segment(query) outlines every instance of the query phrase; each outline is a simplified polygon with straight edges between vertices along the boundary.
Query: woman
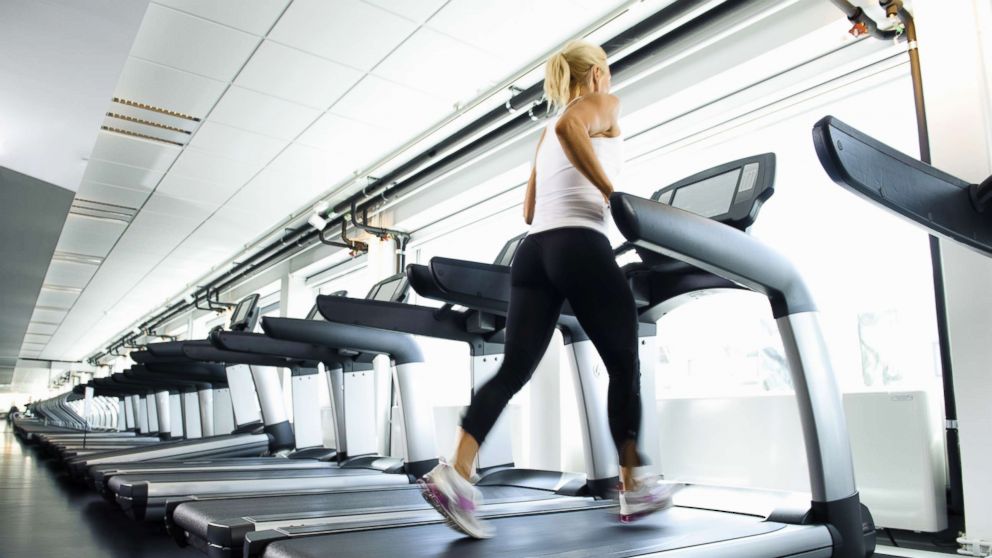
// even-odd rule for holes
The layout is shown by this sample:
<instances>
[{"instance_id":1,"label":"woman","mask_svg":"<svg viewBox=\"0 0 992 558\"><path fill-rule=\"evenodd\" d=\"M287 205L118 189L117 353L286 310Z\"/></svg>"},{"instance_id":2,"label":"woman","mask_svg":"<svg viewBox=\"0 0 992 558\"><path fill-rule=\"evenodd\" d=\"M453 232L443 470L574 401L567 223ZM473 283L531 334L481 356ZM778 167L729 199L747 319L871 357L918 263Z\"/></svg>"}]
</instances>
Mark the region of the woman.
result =
<instances>
[{"instance_id":1,"label":"woman","mask_svg":"<svg viewBox=\"0 0 992 558\"><path fill-rule=\"evenodd\" d=\"M507 319L504 360L498 373L476 393L462 421L455 456L450 465L443 461L420 481L425 498L457 529L475 538L489 538L493 532L474 515L481 496L469 481L481 443L513 395L530 379L552 337L563 302L567 300L601 357L609 373L608 410L611 433L618 452L621 473L620 512L623 522L670 506L673 488L658 483L658 477L635 479L633 469L643 464L636 448L641 415L636 306L629 287L616 262L606 234L609 196L622 165L622 139L618 125L619 99L610 93L610 75L605 52L596 45L576 40L548 59L544 89L547 99L561 113L550 120L538 143L536 160L528 181L523 216L531 227L514 258L511 275L512 286Z\"/></svg>"}]
</instances>

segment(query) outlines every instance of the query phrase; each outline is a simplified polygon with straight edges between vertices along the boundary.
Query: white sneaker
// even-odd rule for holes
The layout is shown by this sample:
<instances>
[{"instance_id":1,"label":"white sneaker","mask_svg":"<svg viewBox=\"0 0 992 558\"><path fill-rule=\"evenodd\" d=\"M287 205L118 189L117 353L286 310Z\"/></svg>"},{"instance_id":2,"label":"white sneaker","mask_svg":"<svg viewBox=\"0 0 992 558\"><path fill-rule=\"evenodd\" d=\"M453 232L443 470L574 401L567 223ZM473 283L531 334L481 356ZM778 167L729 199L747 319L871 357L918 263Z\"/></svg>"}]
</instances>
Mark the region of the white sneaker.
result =
<instances>
[{"instance_id":1,"label":"white sneaker","mask_svg":"<svg viewBox=\"0 0 992 558\"><path fill-rule=\"evenodd\" d=\"M442 459L436 467L417 481L424 499L446 518L449 526L456 530L476 539L492 538L494 530L483 523L476 515L476 510L482 502L481 493Z\"/></svg>"},{"instance_id":2,"label":"white sneaker","mask_svg":"<svg viewBox=\"0 0 992 558\"><path fill-rule=\"evenodd\" d=\"M661 482L660 476L653 475L638 480L638 488L634 490L621 490L619 495L620 503L620 520L624 523L630 523L655 512L667 509L673 505L673 496L682 486L678 484Z\"/></svg>"}]
</instances>

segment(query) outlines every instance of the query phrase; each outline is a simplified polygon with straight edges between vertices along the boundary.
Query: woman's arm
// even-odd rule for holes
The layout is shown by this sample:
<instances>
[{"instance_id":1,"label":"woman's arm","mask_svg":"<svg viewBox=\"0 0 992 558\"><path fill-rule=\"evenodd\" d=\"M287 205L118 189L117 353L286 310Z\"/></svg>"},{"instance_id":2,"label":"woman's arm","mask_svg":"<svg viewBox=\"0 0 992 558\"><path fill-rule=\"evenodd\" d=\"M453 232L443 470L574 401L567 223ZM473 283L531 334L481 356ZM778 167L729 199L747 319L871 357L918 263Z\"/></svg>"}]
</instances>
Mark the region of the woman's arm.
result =
<instances>
[{"instance_id":1,"label":"woman's arm","mask_svg":"<svg viewBox=\"0 0 992 558\"><path fill-rule=\"evenodd\" d=\"M529 177L525 196L524 207L524 217L526 224L531 225L533 220L536 204L536 153L535 160ZM539 150L545 136L546 129L541 134L538 144L537 150Z\"/></svg>"},{"instance_id":2,"label":"woman's arm","mask_svg":"<svg viewBox=\"0 0 992 558\"><path fill-rule=\"evenodd\" d=\"M532 223L536 206L536 167L532 167L526 190L524 205L524 219L527 225L533 224Z\"/></svg>"},{"instance_id":3,"label":"woman's arm","mask_svg":"<svg viewBox=\"0 0 992 558\"><path fill-rule=\"evenodd\" d=\"M566 156L573 166L599 190L607 201L613 191L613 187L594 151L590 137L604 134L617 127L619 100L615 95L595 93L586 96L565 111L555 126L555 130Z\"/></svg>"}]
</instances>

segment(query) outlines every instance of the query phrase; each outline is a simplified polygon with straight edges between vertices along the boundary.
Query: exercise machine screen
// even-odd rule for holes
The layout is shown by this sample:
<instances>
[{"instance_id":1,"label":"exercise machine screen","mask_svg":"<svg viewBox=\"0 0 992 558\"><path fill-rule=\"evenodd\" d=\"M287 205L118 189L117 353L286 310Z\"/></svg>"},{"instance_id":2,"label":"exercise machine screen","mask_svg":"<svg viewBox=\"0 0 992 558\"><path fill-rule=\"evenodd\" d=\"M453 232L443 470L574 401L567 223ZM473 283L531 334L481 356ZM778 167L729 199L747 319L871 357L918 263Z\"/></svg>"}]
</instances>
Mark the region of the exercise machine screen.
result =
<instances>
[{"instance_id":1,"label":"exercise machine screen","mask_svg":"<svg viewBox=\"0 0 992 558\"><path fill-rule=\"evenodd\" d=\"M686 210L708 218L727 213L730 209L740 173L740 169L733 170L676 190L671 205L677 208Z\"/></svg>"}]
</instances>

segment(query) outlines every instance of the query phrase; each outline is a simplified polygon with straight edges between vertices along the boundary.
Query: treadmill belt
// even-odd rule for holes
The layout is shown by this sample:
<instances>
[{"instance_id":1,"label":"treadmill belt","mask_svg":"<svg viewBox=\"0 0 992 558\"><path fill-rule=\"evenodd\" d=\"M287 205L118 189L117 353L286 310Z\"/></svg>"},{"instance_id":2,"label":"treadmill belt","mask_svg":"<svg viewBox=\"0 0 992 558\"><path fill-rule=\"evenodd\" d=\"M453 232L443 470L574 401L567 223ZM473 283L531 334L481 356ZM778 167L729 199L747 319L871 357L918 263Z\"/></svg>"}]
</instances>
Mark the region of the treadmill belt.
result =
<instances>
[{"instance_id":1,"label":"treadmill belt","mask_svg":"<svg viewBox=\"0 0 992 558\"><path fill-rule=\"evenodd\" d=\"M370 490L313 494L192 501L178 505L173 514L173 523L194 535L205 539L212 524L219 526L244 524L249 517L257 521L265 520L266 515L297 513L301 515L322 511L342 509L342 513L359 506L395 504L400 506L424 503L418 487L412 484L389 489L378 489L374 491L377 504L370 499Z\"/></svg>"},{"instance_id":2,"label":"treadmill belt","mask_svg":"<svg viewBox=\"0 0 992 558\"><path fill-rule=\"evenodd\" d=\"M211 529L217 531L226 527L238 527L250 523L277 522L286 518L306 519L312 515L322 517L353 514L372 513L389 508L406 508L429 509L428 505L421 496L419 486L407 485L389 489L363 490L317 494L195 501L179 505L173 515L173 522L193 535L207 539ZM552 499L559 497L551 491L505 486L480 486L487 504L508 501Z\"/></svg>"},{"instance_id":3,"label":"treadmill belt","mask_svg":"<svg viewBox=\"0 0 992 558\"><path fill-rule=\"evenodd\" d=\"M111 486L115 487L125 483L142 482L160 483L175 482L205 482L233 480L262 480L278 478L310 478L364 476L377 476L384 473L370 469L344 469L328 466L327 468L305 469L267 469L220 471L166 472L131 473L116 475L111 479Z\"/></svg>"},{"instance_id":4,"label":"treadmill belt","mask_svg":"<svg viewBox=\"0 0 992 558\"><path fill-rule=\"evenodd\" d=\"M370 532L348 532L276 542L267 547L265 558L325 558L331 554L336 558L379 556L472 558L514 556L587 556L621 558L770 533L782 529L785 525L764 521L758 517L678 507L653 515L633 524L620 524L615 509L600 509L502 518L486 521L496 529L496 537L486 540L472 540L442 524L413 527L403 527Z\"/></svg>"}]
</instances>

